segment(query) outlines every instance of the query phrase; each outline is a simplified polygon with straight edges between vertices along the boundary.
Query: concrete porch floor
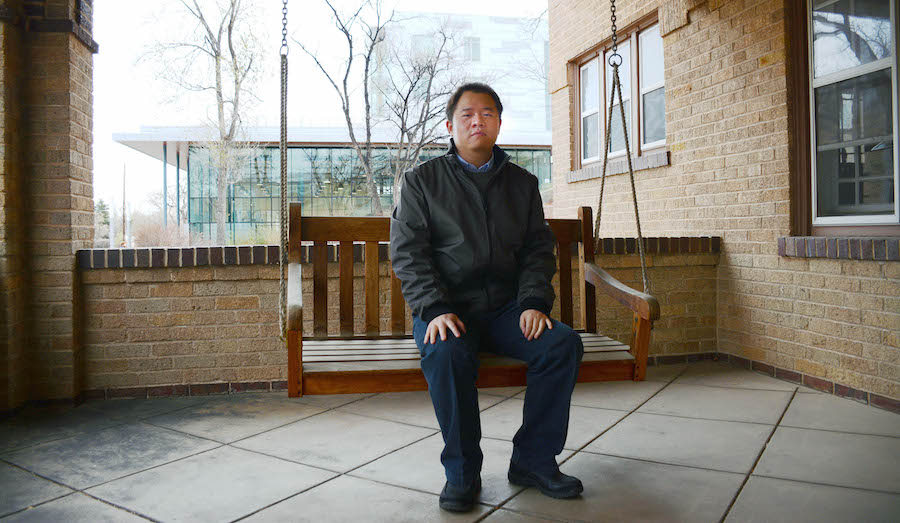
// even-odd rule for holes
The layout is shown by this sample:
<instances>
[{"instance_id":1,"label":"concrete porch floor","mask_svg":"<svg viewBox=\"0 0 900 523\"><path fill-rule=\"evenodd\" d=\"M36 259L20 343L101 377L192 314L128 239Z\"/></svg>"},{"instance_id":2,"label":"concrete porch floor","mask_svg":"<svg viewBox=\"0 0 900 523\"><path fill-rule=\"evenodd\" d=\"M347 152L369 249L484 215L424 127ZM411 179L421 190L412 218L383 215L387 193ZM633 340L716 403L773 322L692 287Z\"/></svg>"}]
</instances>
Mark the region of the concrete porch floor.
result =
<instances>
[{"instance_id":1,"label":"concrete porch floor","mask_svg":"<svg viewBox=\"0 0 900 523\"><path fill-rule=\"evenodd\" d=\"M442 441L427 393L325 396L290 399L279 393L90 402L77 408L30 409L0 423L0 518L3 522L24 521L377 521L483 521L492 522L591 521L900 521L900 416L721 363L703 362L651 368L646 382L581 384L576 388L562 471L581 477L587 489L579 500L557 500L509 484L505 476L514 434L520 423L524 389L483 389L480 394L485 462L482 474L484 489L474 512L460 516L441 512L436 503L444 480L439 458Z\"/></svg>"}]
</instances>

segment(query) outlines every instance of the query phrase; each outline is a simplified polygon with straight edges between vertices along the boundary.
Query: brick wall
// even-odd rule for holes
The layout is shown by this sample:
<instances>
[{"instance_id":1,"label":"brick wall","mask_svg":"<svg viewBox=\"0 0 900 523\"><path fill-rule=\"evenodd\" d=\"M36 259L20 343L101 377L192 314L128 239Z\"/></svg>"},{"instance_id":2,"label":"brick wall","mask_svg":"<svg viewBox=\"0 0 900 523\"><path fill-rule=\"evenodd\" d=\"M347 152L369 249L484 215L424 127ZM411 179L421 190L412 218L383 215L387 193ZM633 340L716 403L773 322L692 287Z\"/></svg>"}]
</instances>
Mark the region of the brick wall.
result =
<instances>
[{"instance_id":1,"label":"brick wall","mask_svg":"<svg viewBox=\"0 0 900 523\"><path fill-rule=\"evenodd\" d=\"M92 240L93 208L91 148L92 132L92 50L72 32L34 32L26 32L26 103L27 123L25 127L27 184L25 197L27 208L28 235L26 241L30 271L28 318L31 397L42 399L74 398L82 387L83 356L80 341L76 271L73 254L79 249L88 248ZM71 18L74 2L53 1L44 3L32 2L33 12L49 19Z\"/></svg>"},{"instance_id":2,"label":"brick wall","mask_svg":"<svg viewBox=\"0 0 900 523\"><path fill-rule=\"evenodd\" d=\"M717 349L771 366L894 399L900 399L900 263L892 261L836 260L807 260L779 256L777 239L790 234L790 182L784 2L780 0L652 1L618 2L619 28L658 9L662 19L695 4L682 26L664 36L667 140L671 166L635 173L644 235L712 235L724 238L718 276ZM566 175L571 166L574 91L566 64L610 35L608 1L563 0L550 6L550 89L553 94L554 208L555 217L572 216L579 205L596 205L600 180L567 183ZM630 235L634 229L627 177L619 174L607 180L602 235ZM668 17L663 26L677 25Z\"/></svg>"},{"instance_id":3,"label":"brick wall","mask_svg":"<svg viewBox=\"0 0 900 523\"><path fill-rule=\"evenodd\" d=\"M143 269L102 269L83 272L85 327L86 376L85 390L128 389L176 385L242 382L269 382L286 379L286 350L279 338L278 317L278 266L241 266Z\"/></svg>"},{"instance_id":4,"label":"brick wall","mask_svg":"<svg viewBox=\"0 0 900 523\"><path fill-rule=\"evenodd\" d=\"M278 331L278 286L277 247L209 249L220 254L198 256L204 249L159 249L145 254L114 250L80 251L85 339L85 387L90 397L136 396L216 391L283 388L287 369L286 350ZM654 357L715 351L715 291L717 253L700 254L662 254L648 257L649 274L666 319L656 323L651 353ZM630 344L631 312L609 298L599 298L597 318L602 332ZM632 255L601 255L597 261L628 285L641 286L638 256ZM338 263L329 263L328 300L329 333L339 333ZM388 261L380 262L380 308L382 333L390 332L390 286ZM364 333L364 264L354 263L355 332ZM304 331L312 334L312 265L302 264L304 301L309 308L304 316ZM579 293L575 293L575 318L579 318ZM412 331L407 309L406 332ZM552 315L559 317L559 302Z\"/></svg>"},{"instance_id":5,"label":"brick wall","mask_svg":"<svg viewBox=\"0 0 900 523\"><path fill-rule=\"evenodd\" d=\"M91 38L91 0L8 0L4 5L0 42L3 73L0 87L3 140L1 152L3 166L0 178L0 295L4 307L0 316L3 344L0 353L0 410L10 410L29 400L73 400L82 387L80 383L83 355L80 349L77 283L74 252L90 246L93 219L91 146L92 132L92 54L98 48Z\"/></svg>"},{"instance_id":6,"label":"brick wall","mask_svg":"<svg viewBox=\"0 0 900 523\"><path fill-rule=\"evenodd\" d=\"M22 29L7 23L0 24L0 58L2 64L0 120L2 128L2 138L0 178L0 411L12 409L26 400L26 374L24 353L25 343L25 304L26 278L24 260L24 209L22 200L24 172L23 163L24 159L22 138L23 120L23 104L22 77L24 72L23 39Z\"/></svg>"}]
</instances>

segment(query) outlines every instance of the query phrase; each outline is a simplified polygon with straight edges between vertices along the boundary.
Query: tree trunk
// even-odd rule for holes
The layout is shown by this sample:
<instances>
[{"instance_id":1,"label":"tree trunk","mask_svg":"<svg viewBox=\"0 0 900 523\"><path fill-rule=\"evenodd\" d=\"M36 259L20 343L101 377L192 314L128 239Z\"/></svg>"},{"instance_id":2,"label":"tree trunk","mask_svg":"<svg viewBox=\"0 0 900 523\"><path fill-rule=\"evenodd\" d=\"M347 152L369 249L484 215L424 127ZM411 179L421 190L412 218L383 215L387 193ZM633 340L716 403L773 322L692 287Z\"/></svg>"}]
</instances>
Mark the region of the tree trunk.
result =
<instances>
[{"instance_id":1,"label":"tree trunk","mask_svg":"<svg viewBox=\"0 0 900 523\"><path fill-rule=\"evenodd\" d=\"M227 227L226 214L228 179L228 167L224 158L225 154L220 149L220 164L217 176L217 192L216 215L216 246L222 246L226 245L226 229Z\"/></svg>"}]
</instances>

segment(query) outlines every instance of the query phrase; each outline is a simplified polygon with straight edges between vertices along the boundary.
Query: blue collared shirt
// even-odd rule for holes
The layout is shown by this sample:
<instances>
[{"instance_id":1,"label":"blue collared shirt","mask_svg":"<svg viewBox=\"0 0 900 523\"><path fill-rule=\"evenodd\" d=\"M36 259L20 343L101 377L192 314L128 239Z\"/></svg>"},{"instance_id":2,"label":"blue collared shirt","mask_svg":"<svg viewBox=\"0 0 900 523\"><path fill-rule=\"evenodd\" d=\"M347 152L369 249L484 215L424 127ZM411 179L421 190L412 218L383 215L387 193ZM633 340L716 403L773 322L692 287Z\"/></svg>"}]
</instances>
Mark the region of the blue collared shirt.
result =
<instances>
[{"instance_id":1,"label":"blue collared shirt","mask_svg":"<svg viewBox=\"0 0 900 523\"><path fill-rule=\"evenodd\" d=\"M466 171L472 173L484 173L488 172L492 169L494 162L494 155L492 155L488 162L481 166L482 167L477 167L463 159L459 154L455 154L458 160L464 169Z\"/></svg>"}]
</instances>

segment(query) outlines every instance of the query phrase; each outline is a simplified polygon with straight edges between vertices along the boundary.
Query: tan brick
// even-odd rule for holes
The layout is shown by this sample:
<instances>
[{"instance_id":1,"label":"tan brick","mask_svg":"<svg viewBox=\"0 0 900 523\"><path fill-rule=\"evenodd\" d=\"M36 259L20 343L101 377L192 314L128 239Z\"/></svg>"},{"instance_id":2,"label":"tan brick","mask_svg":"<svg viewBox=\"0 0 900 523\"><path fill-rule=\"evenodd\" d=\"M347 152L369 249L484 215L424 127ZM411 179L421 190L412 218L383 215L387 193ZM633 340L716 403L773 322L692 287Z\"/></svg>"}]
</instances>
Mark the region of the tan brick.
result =
<instances>
[{"instance_id":1,"label":"tan brick","mask_svg":"<svg viewBox=\"0 0 900 523\"><path fill-rule=\"evenodd\" d=\"M122 284L118 285L111 285L103 286L103 297L108 299L135 298L144 298L149 297L149 287L145 284Z\"/></svg>"},{"instance_id":2,"label":"tan brick","mask_svg":"<svg viewBox=\"0 0 900 523\"><path fill-rule=\"evenodd\" d=\"M828 367L825 365L807 360L801 359L797 359L795 362L794 370L808 375L822 377L826 376Z\"/></svg>"},{"instance_id":3,"label":"tan brick","mask_svg":"<svg viewBox=\"0 0 900 523\"><path fill-rule=\"evenodd\" d=\"M259 296L228 296L226 297L217 297L215 305L216 309L232 310L233 309L254 309L259 308Z\"/></svg>"},{"instance_id":4,"label":"tan brick","mask_svg":"<svg viewBox=\"0 0 900 523\"><path fill-rule=\"evenodd\" d=\"M125 272L118 270L89 270L81 272L81 279L83 283L88 285L95 284L124 283L125 281Z\"/></svg>"},{"instance_id":5,"label":"tan brick","mask_svg":"<svg viewBox=\"0 0 900 523\"><path fill-rule=\"evenodd\" d=\"M189 356L175 356L173 362L173 367L180 369L207 368L216 366L216 357L211 355L191 355Z\"/></svg>"},{"instance_id":6,"label":"tan brick","mask_svg":"<svg viewBox=\"0 0 900 523\"><path fill-rule=\"evenodd\" d=\"M188 297L192 295L193 289L193 283L167 283L163 284L150 285L150 297Z\"/></svg>"},{"instance_id":7,"label":"tan brick","mask_svg":"<svg viewBox=\"0 0 900 523\"><path fill-rule=\"evenodd\" d=\"M223 354L215 356L215 366L220 367L243 367L259 365L259 353L252 353Z\"/></svg>"},{"instance_id":8,"label":"tan brick","mask_svg":"<svg viewBox=\"0 0 900 523\"><path fill-rule=\"evenodd\" d=\"M259 280L259 271L257 267L252 265L250 266L215 267L214 272L213 279L220 281L245 280Z\"/></svg>"},{"instance_id":9,"label":"tan brick","mask_svg":"<svg viewBox=\"0 0 900 523\"><path fill-rule=\"evenodd\" d=\"M896 262L885 262L883 268L884 276L889 279L896 280L900 280L900 263Z\"/></svg>"},{"instance_id":10,"label":"tan brick","mask_svg":"<svg viewBox=\"0 0 900 523\"><path fill-rule=\"evenodd\" d=\"M883 263L872 261L864 261L854 260L852 261L845 261L841 262L843 266L843 274L852 276L856 276L872 278L883 278Z\"/></svg>"},{"instance_id":11,"label":"tan brick","mask_svg":"<svg viewBox=\"0 0 900 523\"><path fill-rule=\"evenodd\" d=\"M151 299L136 300L128 300L126 303L126 311L129 313L140 313L165 312L169 310L170 303L169 300L163 299Z\"/></svg>"},{"instance_id":12,"label":"tan brick","mask_svg":"<svg viewBox=\"0 0 900 523\"><path fill-rule=\"evenodd\" d=\"M886 329L894 331L900 331L900 314L885 313L865 310L862 313L862 322L864 325Z\"/></svg>"},{"instance_id":13,"label":"tan brick","mask_svg":"<svg viewBox=\"0 0 900 523\"><path fill-rule=\"evenodd\" d=\"M164 370L166 371L150 372L145 372L137 374L139 384L148 386L155 385L162 385L179 384L184 383L182 380L183 371L179 370Z\"/></svg>"},{"instance_id":14,"label":"tan brick","mask_svg":"<svg viewBox=\"0 0 900 523\"><path fill-rule=\"evenodd\" d=\"M180 378L183 382L197 384L217 382L232 382L237 381L237 369L231 368L199 368L197 369L189 369L180 371Z\"/></svg>"},{"instance_id":15,"label":"tan brick","mask_svg":"<svg viewBox=\"0 0 900 523\"><path fill-rule=\"evenodd\" d=\"M841 356L839 365L834 365L842 369L857 372L864 374L873 375L877 374L878 370L878 364L871 360L849 356Z\"/></svg>"},{"instance_id":16,"label":"tan brick","mask_svg":"<svg viewBox=\"0 0 900 523\"><path fill-rule=\"evenodd\" d=\"M170 271L170 280L174 282L193 282L210 281L214 280L214 269L211 267L194 267L190 268L182 268Z\"/></svg>"},{"instance_id":17,"label":"tan brick","mask_svg":"<svg viewBox=\"0 0 900 523\"><path fill-rule=\"evenodd\" d=\"M192 354L195 352L192 342L188 341L181 342L167 342L153 343L151 346L152 355L157 357L164 356L170 356Z\"/></svg>"},{"instance_id":18,"label":"tan brick","mask_svg":"<svg viewBox=\"0 0 900 523\"><path fill-rule=\"evenodd\" d=\"M827 307L825 317L831 320L848 323L861 323L861 315L859 309L836 307Z\"/></svg>"},{"instance_id":19,"label":"tan brick","mask_svg":"<svg viewBox=\"0 0 900 523\"><path fill-rule=\"evenodd\" d=\"M167 282L172 281L172 271L168 269L131 269L122 271L125 275L127 283L144 283Z\"/></svg>"},{"instance_id":20,"label":"tan brick","mask_svg":"<svg viewBox=\"0 0 900 523\"><path fill-rule=\"evenodd\" d=\"M272 381L282 379L283 375L282 373L285 366L267 366L265 367L257 367L241 368L237 369L237 376L236 381L246 382L249 381Z\"/></svg>"}]
</instances>

